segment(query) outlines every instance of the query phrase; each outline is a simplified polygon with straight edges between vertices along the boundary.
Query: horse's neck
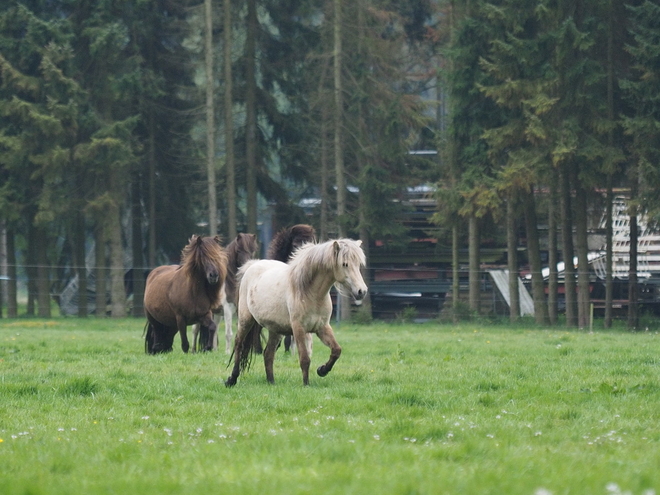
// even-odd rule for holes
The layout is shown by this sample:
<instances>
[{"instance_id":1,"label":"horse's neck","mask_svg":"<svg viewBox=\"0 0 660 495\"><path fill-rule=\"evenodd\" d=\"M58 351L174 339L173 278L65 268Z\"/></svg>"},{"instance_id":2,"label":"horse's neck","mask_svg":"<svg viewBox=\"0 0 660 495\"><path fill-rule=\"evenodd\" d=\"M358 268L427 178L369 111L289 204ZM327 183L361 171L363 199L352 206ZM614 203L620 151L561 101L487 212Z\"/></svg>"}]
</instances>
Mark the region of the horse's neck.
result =
<instances>
[{"instance_id":1,"label":"horse's neck","mask_svg":"<svg viewBox=\"0 0 660 495\"><path fill-rule=\"evenodd\" d=\"M206 297L209 301L212 307L218 306L220 302L220 294L223 284L219 283L212 285L208 284L205 278L196 277L196 278L190 280L191 285L190 289L195 299Z\"/></svg>"},{"instance_id":2,"label":"horse's neck","mask_svg":"<svg viewBox=\"0 0 660 495\"><path fill-rule=\"evenodd\" d=\"M308 281L304 290L310 295L314 295L320 298L326 295L330 290L332 286L336 281L332 270L322 269L312 269L313 271Z\"/></svg>"}]
</instances>

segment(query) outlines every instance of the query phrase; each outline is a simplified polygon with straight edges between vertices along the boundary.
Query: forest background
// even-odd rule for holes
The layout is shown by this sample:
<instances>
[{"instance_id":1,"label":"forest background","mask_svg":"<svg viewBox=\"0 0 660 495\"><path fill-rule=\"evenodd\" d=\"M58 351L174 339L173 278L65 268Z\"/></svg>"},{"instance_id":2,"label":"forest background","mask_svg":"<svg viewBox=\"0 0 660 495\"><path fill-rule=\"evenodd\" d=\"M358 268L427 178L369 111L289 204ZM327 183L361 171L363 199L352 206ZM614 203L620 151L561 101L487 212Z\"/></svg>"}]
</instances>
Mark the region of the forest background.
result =
<instances>
[{"instance_id":1,"label":"forest background","mask_svg":"<svg viewBox=\"0 0 660 495\"><path fill-rule=\"evenodd\" d=\"M579 258L577 271L570 262L565 268L565 320L568 326L586 326L589 315L588 211L605 211L608 267L612 265L612 206L615 192L627 194L630 219L629 325L636 329L636 222L639 214L657 219L660 145L660 7L657 1L569 0L402 0L175 1L161 0L31 0L6 2L0 13L0 217L7 260L7 316L17 316L17 266L24 266L28 289L27 314L50 317L52 295L84 267L92 253L97 306L117 317L127 314L127 286L133 296L132 313L140 317L145 270L176 260L191 233L205 230L230 240L237 234L304 221L316 225L320 240L336 236L360 237L368 254L375 241L391 250L403 249L408 235L400 218L409 188L428 183L436 189L438 242L452 252L452 291L458 292L459 251L468 246L470 307L478 308L480 249L485 239L505 231L511 287L517 287L522 226L526 260L531 272L536 321L543 324L558 322L558 260ZM550 270L547 297L541 272L541 240L547 248ZM605 326L611 325L612 275L607 273ZM88 315L87 298L79 298L79 316ZM517 318L519 301L512 297L511 318ZM87 294L87 277L82 276L79 291ZM415 154L416 150L437 150L437 155ZM134 268L126 278L126 258ZM547 224L542 240L538 225Z\"/></svg>"}]
</instances>

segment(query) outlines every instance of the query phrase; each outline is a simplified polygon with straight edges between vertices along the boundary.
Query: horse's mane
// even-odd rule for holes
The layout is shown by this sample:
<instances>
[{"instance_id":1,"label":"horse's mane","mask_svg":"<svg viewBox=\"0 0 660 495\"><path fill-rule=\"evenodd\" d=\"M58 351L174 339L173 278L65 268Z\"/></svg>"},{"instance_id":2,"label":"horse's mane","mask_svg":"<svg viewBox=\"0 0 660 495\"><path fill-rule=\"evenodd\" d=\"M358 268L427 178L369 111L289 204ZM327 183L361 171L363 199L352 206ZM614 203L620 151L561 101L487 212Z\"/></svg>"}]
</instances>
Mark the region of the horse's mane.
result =
<instances>
[{"instance_id":1,"label":"horse's mane","mask_svg":"<svg viewBox=\"0 0 660 495\"><path fill-rule=\"evenodd\" d=\"M219 236L209 237L201 237L193 234L188 244L183 249L181 255L181 267L190 277L194 277L197 271L205 271L205 265L210 262L217 267L219 278L223 282L226 277L227 263L227 254L220 244L221 241ZM222 285L218 284L218 292Z\"/></svg>"},{"instance_id":2,"label":"horse's mane","mask_svg":"<svg viewBox=\"0 0 660 495\"><path fill-rule=\"evenodd\" d=\"M292 255L296 244L300 245L306 243L315 241L315 229L311 225L303 224L296 225L282 229L274 236L269 245L266 258L284 262L288 262Z\"/></svg>"},{"instance_id":3,"label":"horse's mane","mask_svg":"<svg viewBox=\"0 0 660 495\"><path fill-rule=\"evenodd\" d=\"M346 238L321 243L309 243L296 250L288 264L291 268L289 276L292 288L299 293L305 293L312 282L315 271L314 267L332 271L339 264L359 265L364 266L367 261L358 241Z\"/></svg>"}]
</instances>

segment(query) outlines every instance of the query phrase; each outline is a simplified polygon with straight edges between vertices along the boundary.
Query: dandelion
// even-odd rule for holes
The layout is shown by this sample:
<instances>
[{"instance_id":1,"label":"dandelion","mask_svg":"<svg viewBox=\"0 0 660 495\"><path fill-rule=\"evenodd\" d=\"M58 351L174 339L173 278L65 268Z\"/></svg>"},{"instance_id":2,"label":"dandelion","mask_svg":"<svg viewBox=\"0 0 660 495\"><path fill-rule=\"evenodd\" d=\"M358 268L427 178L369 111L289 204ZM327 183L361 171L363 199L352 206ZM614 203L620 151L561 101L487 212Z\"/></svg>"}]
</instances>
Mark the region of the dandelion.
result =
<instances>
[{"instance_id":1,"label":"dandelion","mask_svg":"<svg viewBox=\"0 0 660 495\"><path fill-rule=\"evenodd\" d=\"M1 437L0 439L0 443L3 443L4 441Z\"/></svg>"}]
</instances>

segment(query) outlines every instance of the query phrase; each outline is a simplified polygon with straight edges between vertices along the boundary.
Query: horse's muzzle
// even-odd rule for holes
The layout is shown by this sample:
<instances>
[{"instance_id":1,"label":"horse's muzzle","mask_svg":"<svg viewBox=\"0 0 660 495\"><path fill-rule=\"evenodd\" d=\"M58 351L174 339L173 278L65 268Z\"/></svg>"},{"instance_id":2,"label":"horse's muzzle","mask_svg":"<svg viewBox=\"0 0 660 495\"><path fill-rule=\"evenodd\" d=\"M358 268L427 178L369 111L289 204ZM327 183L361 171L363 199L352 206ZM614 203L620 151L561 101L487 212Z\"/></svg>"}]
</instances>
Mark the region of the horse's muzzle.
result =
<instances>
[{"instance_id":1,"label":"horse's muzzle","mask_svg":"<svg viewBox=\"0 0 660 495\"><path fill-rule=\"evenodd\" d=\"M354 298L356 301L360 301L363 300L366 295L367 291L366 289L359 289L353 293Z\"/></svg>"},{"instance_id":2,"label":"horse's muzzle","mask_svg":"<svg viewBox=\"0 0 660 495\"><path fill-rule=\"evenodd\" d=\"M214 285L218 283L219 279L219 275L216 271L216 273L212 273L208 274L207 279L208 283L212 285Z\"/></svg>"}]
</instances>

